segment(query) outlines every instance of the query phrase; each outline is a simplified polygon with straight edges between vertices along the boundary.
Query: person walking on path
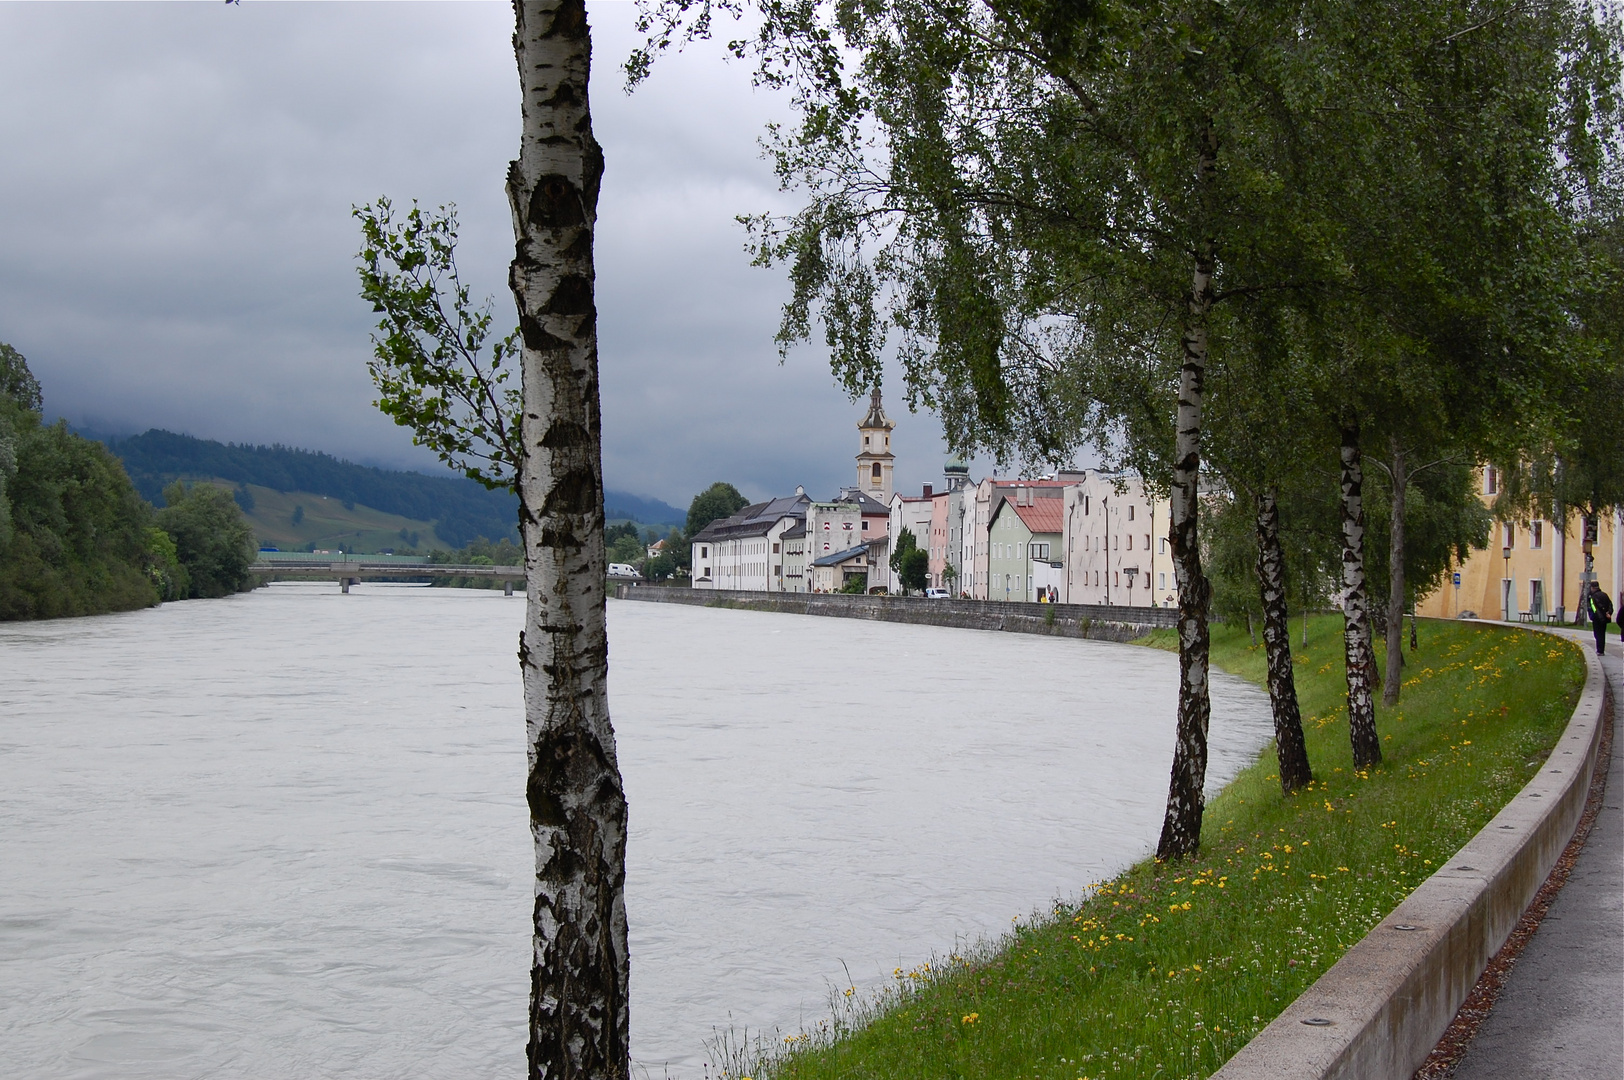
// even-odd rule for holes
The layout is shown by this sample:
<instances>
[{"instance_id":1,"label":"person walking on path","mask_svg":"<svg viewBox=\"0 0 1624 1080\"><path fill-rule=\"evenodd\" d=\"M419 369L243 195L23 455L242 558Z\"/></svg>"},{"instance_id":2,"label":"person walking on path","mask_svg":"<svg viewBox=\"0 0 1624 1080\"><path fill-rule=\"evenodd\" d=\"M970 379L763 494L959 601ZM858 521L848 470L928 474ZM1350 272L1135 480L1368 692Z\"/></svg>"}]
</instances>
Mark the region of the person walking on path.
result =
<instances>
[{"instance_id":1,"label":"person walking on path","mask_svg":"<svg viewBox=\"0 0 1624 1080\"><path fill-rule=\"evenodd\" d=\"M1613 605L1611 600L1600 588L1597 582L1591 580L1587 593L1583 599L1584 609L1592 625L1595 641L1597 655L1604 655L1606 630L1613 614Z\"/></svg>"}]
</instances>

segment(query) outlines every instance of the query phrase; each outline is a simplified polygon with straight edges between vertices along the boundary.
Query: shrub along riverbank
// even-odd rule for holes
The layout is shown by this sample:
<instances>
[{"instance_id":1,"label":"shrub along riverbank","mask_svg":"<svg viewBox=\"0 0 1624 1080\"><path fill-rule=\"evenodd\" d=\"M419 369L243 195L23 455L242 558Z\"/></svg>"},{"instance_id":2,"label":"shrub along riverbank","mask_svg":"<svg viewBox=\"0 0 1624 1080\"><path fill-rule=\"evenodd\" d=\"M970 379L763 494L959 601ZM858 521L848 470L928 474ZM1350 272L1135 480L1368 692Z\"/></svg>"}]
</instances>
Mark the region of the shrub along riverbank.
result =
<instances>
[{"instance_id":1,"label":"shrub along riverbank","mask_svg":"<svg viewBox=\"0 0 1624 1080\"><path fill-rule=\"evenodd\" d=\"M1485 824L1535 772L1567 723L1583 684L1583 665L1575 647L1545 635L1473 623L1422 622L1419 651L1408 655L1403 703L1377 713L1386 761L1365 773L1351 769L1339 615L1310 619L1310 645L1297 653L1296 675L1315 781L1289 799L1280 794L1272 746L1207 806L1200 856L1175 865L1146 861L1093 889L1086 899L1023 925L973 956L944 958L913 972L897 972L894 985L873 999L849 990L831 1023L768 1048L760 1043L723 1054L726 1075L781 1078L1016 1077L1054 1078L1204 1077L1220 1066ZM1219 667L1261 684L1265 655L1240 628L1215 626L1211 659ZM1158 631L1144 643L1174 650L1172 631Z\"/></svg>"}]
</instances>

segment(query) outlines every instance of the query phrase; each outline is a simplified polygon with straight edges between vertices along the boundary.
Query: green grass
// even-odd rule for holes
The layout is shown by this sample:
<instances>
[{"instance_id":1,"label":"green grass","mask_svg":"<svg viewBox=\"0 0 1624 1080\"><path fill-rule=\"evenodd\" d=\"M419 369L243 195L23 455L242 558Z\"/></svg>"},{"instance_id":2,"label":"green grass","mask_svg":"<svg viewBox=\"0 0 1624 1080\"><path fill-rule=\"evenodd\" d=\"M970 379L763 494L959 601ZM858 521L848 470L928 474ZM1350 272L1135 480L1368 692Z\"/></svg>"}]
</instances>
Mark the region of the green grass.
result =
<instances>
[{"instance_id":1,"label":"green grass","mask_svg":"<svg viewBox=\"0 0 1624 1080\"><path fill-rule=\"evenodd\" d=\"M828 1022L774 1046L721 1047L723 1075L805 1079L829 1077L1034 1078L1204 1077L1221 1065L1486 823L1535 771L1563 730L1583 684L1583 664L1575 647L1544 635L1471 623L1424 621L1399 706L1377 714L1385 761L1367 773L1352 770L1345 713L1340 616L1310 620L1310 647L1297 652L1296 674L1315 782L1289 800L1279 790L1272 745L1207 807L1201 855L1185 863L1146 861L967 957L947 957L897 978L877 995L851 989ZM1261 683L1265 658L1242 631L1215 626L1212 653L1214 665ZM1145 644L1173 649L1172 632L1157 632Z\"/></svg>"}]
</instances>

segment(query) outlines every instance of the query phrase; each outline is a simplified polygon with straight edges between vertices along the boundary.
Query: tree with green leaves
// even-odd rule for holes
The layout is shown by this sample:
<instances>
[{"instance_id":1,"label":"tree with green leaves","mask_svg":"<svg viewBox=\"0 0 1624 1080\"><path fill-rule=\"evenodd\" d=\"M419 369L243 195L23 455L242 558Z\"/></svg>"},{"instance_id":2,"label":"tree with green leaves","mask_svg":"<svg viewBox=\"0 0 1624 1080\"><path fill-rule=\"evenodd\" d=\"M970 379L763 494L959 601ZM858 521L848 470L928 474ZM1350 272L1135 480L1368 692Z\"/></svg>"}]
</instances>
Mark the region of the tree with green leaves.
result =
<instances>
[{"instance_id":1,"label":"tree with green leaves","mask_svg":"<svg viewBox=\"0 0 1624 1080\"><path fill-rule=\"evenodd\" d=\"M1336 275L1309 208L1275 179L1298 125L1318 123L1330 90L1318 76L1325 39L1305 32L1297 11L1263 3L1216 5L1171 0L1147 6L964 0L876 0L852 5L762 5L759 78L793 88L801 122L776 133L771 145L783 184L806 193L806 207L786 221L754 219L757 260L789 263L793 290L779 339L787 345L807 337L820 317L838 375L854 395L877 382L888 338L898 339L910 403L939 411L954 448L1061 461L1091 440L1113 464L1130 466L1169 495L1179 610L1180 671L1177 735L1159 856L1186 857L1199 847L1208 726L1208 585L1198 529L1205 405L1215 307ZM685 0L670 0L649 16L650 44L633 62L634 75L663 46L703 27Z\"/></svg>"},{"instance_id":2,"label":"tree with green leaves","mask_svg":"<svg viewBox=\"0 0 1624 1080\"><path fill-rule=\"evenodd\" d=\"M686 521L686 535L690 540L713 522L733 515L748 504L746 499L733 485L718 481L694 497L690 504Z\"/></svg>"},{"instance_id":3,"label":"tree with green leaves","mask_svg":"<svg viewBox=\"0 0 1624 1080\"><path fill-rule=\"evenodd\" d=\"M509 384L518 350L518 331L492 341L492 299L475 306L455 264L458 224L454 205L426 212L415 203L399 218L390 198L352 209L363 230L360 260L361 295L382 317L373 336L374 356L368 367L379 395L374 404L395 423L413 430L413 443L431 448L451 467L491 489L514 488L522 452L517 421L521 408L521 389Z\"/></svg>"},{"instance_id":4,"label":"tree with green leaves","mask_svg":"<svg viewBox=\"0 0 1624 1080\"><path fill-rule=\"evenodd\" d=\"M185 595L175 588L179 572L167 535L153 527L152 508L138 495L118 459L101 444L71 433L64 422L44 425L40 413L44 399L23 355L9 345L0 344L0 620L65 617L135 609Z\"/></svg>"},{"instance_id":5,"label":"tree with green leaves","mask_svg":"<svg viewBox=\"0 0 1624 1080\"><path fill-rule=\"evenodd\" d=\"M1347 14L1362 43L1366 77L1347 80L1341 106L1357 119L1359 138L1326 139L1313 156L1328 165L1292 177L1322 208L1326 227L1337 232L1351 287L1311 296L1313 328L1304 338L1316 356L1318 409L1339 442L1343 497L1345 648L1354 764L1364 768L1382 759L1374 712L1375 663L1367 551L1366 464L1378 456L1389 481L1387 626L1390 664L1384 698L1398 700L1400 617L1408 595L1405 521L1414 470L1468 462L1500 445L1520 442L1529 422L1572 376L1569 297L1584 271L1574 256L1572 194L1595 183L1599 164L1616 152L1619 132L1617 22L1605 9L1560 1L1507 7L1488 18L1468 3L1438 0L1409 6L1400 19L1361 4Z\"/></svg>"},{"instance_id":6,"label":"tree with green leaves","mask_svg":"<svg viewBox=\"0 0 1624 1080\"><path fill-rule=\"evenodd\" d=\"M412 428L418 441L474 480L516 491L527 576L526 618L519 642L528 748L527 798L536 859L527 1068L532 1080L567 1076L623 1080L629 1073L628 951L624 892L627 810L608 707L604 519L593 243L604 156L593 136L588 93L591 44L584 0L516 0L513 42L520 80L522 127L518 157L509 164L506 183L516 241L508 278L519 319L515 335L491 341L488 306L474 308L454 272L455 220L449 210L425 216L416 206L398 221L385 201L360 209L362 293L382 313L373 368L381 410ZM517 394L506 382L514 360L521 375Z\"/></svg>"},{"instance_id":7,"label":"tree with green leaves","mask_svg":"<svg viewBox=\"0 0 1624 1080\"><path fill-rule=\"evenodd\" d=\"M251 588L252 578L250 567L255 557L255 538L231 492L210 484L188 485L179 480L164 489L165 506L156 513L156 524L172 538L178 562L185 569L188 598L218 598Z\"/></svg>"},{"instance_id":8,"label":"tree with green leaves","mask_svg":"<svg viewBox=\"0 0 1624 1080\"><path fill-rule=\"evenodd\" d=\"M911 553L921 550L917 543L917 538L910 528L904 527L892 541L888 564L893 578L898 584L905 596L911 586L903 580L903 572L908 563ZM928 554L925 562L928 569Z\"/></svg>"},{"instance_id":9,"label":"tree with green leaves","mask_svg":"<svg viewBox=\"0 0 1624 1080\"><path fill-rule=\"evenodd\" d=\"M43 398L40 385L32 373L24 357L11 345L0 342L0 396L8 398L19 408L26 411L39 412L43 409Z\"/></svg>"}]
</instances>

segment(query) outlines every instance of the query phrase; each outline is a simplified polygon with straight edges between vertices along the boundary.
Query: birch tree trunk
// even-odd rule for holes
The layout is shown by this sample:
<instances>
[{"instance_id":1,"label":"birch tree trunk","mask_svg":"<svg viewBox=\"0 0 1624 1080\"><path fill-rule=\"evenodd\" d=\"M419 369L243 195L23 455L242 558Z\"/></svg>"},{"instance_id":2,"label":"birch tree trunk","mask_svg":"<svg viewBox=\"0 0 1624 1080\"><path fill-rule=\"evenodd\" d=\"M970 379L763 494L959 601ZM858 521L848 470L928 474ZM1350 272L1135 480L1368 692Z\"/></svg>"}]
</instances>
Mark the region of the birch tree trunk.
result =
<instances>
[{"instance_id":1,"label":"birch tree trunk","mask_svg":"<svg viewBox=\"0 0 1624 1080\"><path fill-rule=\"evenodd\" d=\"M1175 458L1170 495L1172 553L1178 590L1178 622L1180 674L1176 741L1168 800L1157 852L1159 860L1193 856L1199 847L1203 811L1210 711L1208 609L1211 589L1202 569L1198 536L1199 484L1204 380L1208 357L1208 332L1215 258L1210 242L1196 254L1182 343L1183 358L1176 414ZM1210 126L1204 131L1198 181L1209 191L1216 178L1217 141Z\"/></svg>"},{"instance_id":2,"label":"birch tree trunk","mask_svg":"<svg viewBox=\"0 0 1624 1080\"><path fill-rule=\"evenodd\" d=\"M1404 657L1403 644L1403 619L1407 588L1404 562L1406 499L1409 472L1406 453L1397 436L1390 438L1390 459L1389 468L1392 485L1390 516L1390 588L1387 606L1386 633L1386 662L1384 672L1383 703L1388 706L1396 705L1400 698Z\"/></svg>"},{"instance_id":3,"label":"birch tree trunk","mask_svg":"<svg viewBox=\"0 0 1624 1080\"><path fill-rule=\"evenodd\" d=\"M1284 793L1289 795L1312 780L1294 679L1289 641L1290 633L1283 553L1279 537L1279 512L1274 488L1264 488L1255 497L1258 548L1257 569L1263 613L1263 629L1267 663L1267 680L1276 737L1279 778Z\"/></svg>"},{"instance_id":4,"label":"birch tree trunk","mask_svg":"<svg viewBox=\"0 0 1624 1080\"><path fill-rule=\"evenodd\" d=\"M1373 693L1374 660L1364 559L1365 517L1362 494L1363 469L1359 422L1347 420L1341 427L1341 485L1342 551L1345 627L1344 631L1347 697L1354 768L1365 768L1380 762L1381 752L1375 726Z\"/></svg>"},{"instance_id":5,"label":"birch tree trunk","mask_svg":"<svg viewBox=\"0 0 1624 1080\"><path fill-rule=\"evenodd\" d=\"M527 794L536 855L532 980L527 1053L529 1078L619 1080L628 1076L628 958L624 884L627 813L606 697L605 556L594 286L593 237L603 158L591 130L588 97L590 39L583 0L518 0L514 44L523 92L523 132L519 157L509 165L507 188L517 246L509 274L523 341L523 453L519 489L528 583L526 621L520 641L529 759Z\"/></svg>"}]
</instances>

